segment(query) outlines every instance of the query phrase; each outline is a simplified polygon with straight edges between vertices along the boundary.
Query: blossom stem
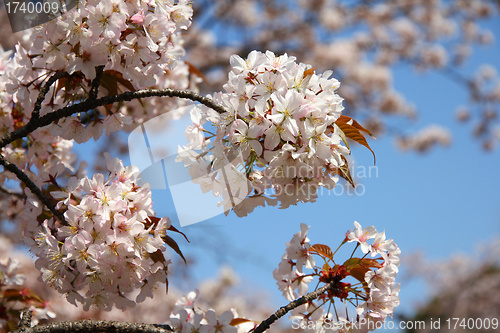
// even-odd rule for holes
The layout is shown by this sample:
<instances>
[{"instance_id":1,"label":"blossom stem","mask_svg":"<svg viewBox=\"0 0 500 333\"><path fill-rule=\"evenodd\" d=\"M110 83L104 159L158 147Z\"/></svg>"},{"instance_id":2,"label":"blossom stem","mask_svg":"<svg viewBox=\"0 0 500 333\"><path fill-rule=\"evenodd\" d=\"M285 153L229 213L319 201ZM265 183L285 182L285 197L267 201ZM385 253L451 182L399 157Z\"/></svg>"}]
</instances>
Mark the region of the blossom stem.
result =
<instances>
[{"instance_id":1,"label":"blossom stem","mask_svg":"<svg viewBox=\"0 0 500 333\"><path fill-rule=\"evenodd\" d=\"M332 256L333 258L335 255L338 251L345 243L345 241L341 243L333 253Z\"/></svg>"},{"instance_id":2,"label":"blossom stem","mask_svg":"<svg viewBox=\"0 0 500 333\"><path fill-rule=\"evenodd\" d=\"M53 214L53 215L59 219L61 223L66 224L64 216L62 212L57 209L55 205L51 202L49 198L43 194L40 188L28 177L26 173L25 173L15 165L5 160L3 156L0 156L0 164L4 166L5 169L15 174L19 180L23 182L31 191Z\"/></svg>"},{"instance_id":3,"label":"blossom stem","mask_svg":"<svg viewBox=\"0 0 500 333\"><path fill-rule=\"evenodd\" d=\"M357 243L356 246L351 254L350 259L352 259L354 254L358 248L359 247L359 243Z\"/></svg>"}]
</instances>

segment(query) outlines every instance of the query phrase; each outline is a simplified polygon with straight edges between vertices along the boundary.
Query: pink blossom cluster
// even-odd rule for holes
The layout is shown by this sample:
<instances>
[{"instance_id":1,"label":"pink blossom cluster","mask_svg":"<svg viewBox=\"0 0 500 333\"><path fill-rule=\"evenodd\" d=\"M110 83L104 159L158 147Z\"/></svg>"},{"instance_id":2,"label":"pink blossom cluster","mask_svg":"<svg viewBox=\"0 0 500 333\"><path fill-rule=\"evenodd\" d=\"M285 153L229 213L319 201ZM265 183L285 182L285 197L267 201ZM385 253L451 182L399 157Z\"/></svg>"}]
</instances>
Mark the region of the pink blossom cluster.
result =
<instances>
[{"instance_id":1,"label":"pink blossom cluster","mask_svg":"<svg viewBox=\"0 0 500 333\"><path fill-rule=\"evenodd\" d=\"M80 0L74 9L47 24L37 27L29 38L29 50L17 45L16 61L28 67L19 70L19 74L31 75L30 71L41 68L51 72L64 71L72 74L80 71L87 80L92 80L96 75L95 66L105 65L107 69L113 69L123 74L125 79L145 85L153 85L155 75L161 76L166 66L172 67L184 52L182 48L173 37L180 29L187 29L191 23L192 9L186 0L172 1L138 0L134 1L105 0ZM16 95L30 97L25 90Z\"/></svg>"},{"instance_id":2,"label":"pink blossom cluster","mask_svg":"<svg viewBox=\"0 0 500 333\"><path fill-rule=\"evenodd\" d=\"M392 239L386 239L385 232L378 232L372 225L363 229L358 222L354 222L355 229L349 232L346 236L349 242L357 242L364 254L370 253L371 257L379 255L383 258L383 262L378 270L368 270L365 275L365 281L370 291L369 299L357 306L356 311L360 318L366 318L373 321L384 321L387 316L391 316L395 309L399 304L399 293L400 285L395 283L395 279L399 269L400 260L399 258L401 251Z\"/></svg>"},{"instance_id":3,"label":"pink blossom cluster","mask_svg":"<svg viewBox=\"0 0 500 333\"><path fill-rule=\"evenodd\" d=\"M66 297L71 304L82 303L86 311L91 306L107 310L115 306L121 310L152 296L159 282L165 283L167 278L167 267L170 261L165 259L162 253L166 248L163 238L170 226L169 218L153 219L154 212L152 208L151 192L148 184L141 184L137 167L124 167L119 159L109 159L107 166L110 173L107 178L102 174L96 174L92 177L70 178L67 187L61 187L57 184L52 184L60 189L50 192L54 198L59 198L58 208L67 208L64 214L66 224L52 218L44 219L44 213L38 201L32 202L32 207L22 215L25 241L37 258L35 265L42 273L41 279Z\"/></svg>"},{"instance_id":4,"label":"pink blossom cluster","mask_svg":"<svg viewBox=\"0 0 500 333\"><path fill-rule=\"evenodd\" d=\"M205 310L201 309L195 305L196 300L198 296L198 291L192 291L177 301L173 310L170 316L170 322L172 326L177 332L188 333L196 332L203 333L244 333L248 332L256 327L256 323L250 320L239 318L237 311L233 309L225 311L218 316L213 309Z\"/></svg>"},{"instance_id":5,"label":"pink blossom cluster","mask_svg":"<svg viewBox=\"0 0 500 333\"><path fill-rule=\"evenodd\" d=\"M189 65L179 60L184 53L180 30L189 28L192 11L190 4L184 0L167 2L163 1L85 1L81 0L72 11L39 27L25 31L23 40L16 47L16 52L0 50L0 137L21 128L30 121L35 103L42 88L53 74L67 73L52 85L41 105L40 115L44 115L66 106L77 103L89 97L91 81L95 76L96 66L104 66L98 97L143 88L163 88L186 89L194 86L196 79L190 80ZM42 189L52 177L62 178L75 171L76 154L71 152L74 142L81 143L121 129L131 130L141 123L169 109L176 109L183 103L176 99L151 98L144 100L97 108L58 120L1 149L2 156L20 169ZM25 208L19 197L1 201L2 214L12 218ZM5 186L6 181L18 179L11 172L0 170L0 186ZM75 176L81 178L83 173L79 170Z\"/></svg>"},{"instance_id":6,"label":"pink blossom cluster","mask_svg":"<svg viewBox=\"0 0 500 333\"><path fill-rule=\"evenodd\" d=\"M307 233L309 229L308 225L301 223L301 231L297 233L292 237L291 241L286 243L286 252L283 256L278 268L273 271L273 277L277 282L279 289L283 292L283 296L289 301L292 301L299 297L304 296L308 291L308 283L313 281L313 276L307 276L304 272L304 267L308 269L313 269L315 265L315 259L309 251L311 245L307 237Z\"/></svg>"},{"instance_id":7,"label":"pink blossom cluster","mask_svg":"<svg viewBox=\"0 0 500 333\"><path fill-rule=\"evenodd\" d=\"M443 318L491 318L492 329L498 329L498 319L500 315L500 308L497 303L500 298L500 238L498 234L492 234L469 253L457 252L448 257L437 260L429 258L421 252L413 253L406 261L409 269L408 276L423 281L429 294L427 301L418 305L412 318L426 321L426 327L419 330L420 333L432 332L429 323L436 316ZM457 325L456 329L452 328L446 331L466 332L471 330Z\"/></svg>"},{"instance_id":8,"label":"pink blossom cluster","mask_svg":"<svg viewBox=\"0 0 500 333\"><path fill-rule=\"evenodd\" d=\"M150 88L189 88L188 65L178 60L184 55L183 40L179 37L180 30L188 28L191 23L192 9L189 3L183 0L169 2L149 0L126 1L114 0L80 0L74 9L64 15L25 33L25 41L16 45L16 52L5 68L5 76L0 78L2 91L3 112L11 115L20 124L29 120L39 93L48 78L57 73L68 73L52 86L40 111L41 115L88 98L90 93L92 80L96 77L96 68L104 65L104 72L100 87L100 94L112 95L123 91ZM76 116L68 117L49 127L53 136L60 136L68 140L73 139L79 143L99 138L104 131L109 133L131 125L132 119L142 121L158 114L161 109L170 103L156 101L142 103L134 102L125 107L90 110Z\"/></svg>"},{"instance_id":9,"label":"pink blossom cluster","mask_svg":"<svg viewBox=\"0 0 500 333\"><path fill-rule=\"evenodd\" d=\"M202 2L194 3L194 9L200 11L205 22L218 21L222 29L235 29L246 32L240 35L236 34L229 43L225 34L213 34L209 28L189 30L186 40L190 42L187 52L190 61L206 69L221 87L226 81L226 68L220 67L230 53L245 54L249 45L258 50L273 49L276 53L289 52L306 63L314 64L317 70L334 69L334 76L343 83L338 92L344 99L350 116L363 121L364 126L376 136L393 133L391 126L394 116L411 120L425 110L419 110L417 101L412 101L407 94L411 89L405 91L392 77L400 66L417 71L439 72L446 77L450 84L460 84L469 98L467 105L471 110L474 130L487 149L494 149L498 144L498 107L499 85L488 91L483 84L477 85L473 73L461 67L476 57L483 47L495 42L495 36L489 22L500 14L499 7L489 0L439 1L406 0L402 3L397 1L362 2L328 1L292 1L268 0L265 7L257 0L248 0L243 2L220 1L215 4ZM425 149L432 149L437 141L433 141Z\"/></svg>"},{"instance_id":10,"label":"pink blossom cluster","mask_svg":"<svg viewBox=\"0 0 500 333\"><path fill-rule=\"evenodd\" d=\"M337 251L332 252L328 246L320 244L312 245L307 235L309 227L301 223L301 231L295 234L290 242L287 242L286 249L278 268L274 270L273 275L286 300L292 301L307 294L310 284L318 277L320 282L315 284L317 289L323 283L334 283L333 287L318 297L318 302L309 302L293 310L291 317L295 324L301 322L300 327L312 329L318 332L329 330L333 332L348 331L366 331L373 326L366 323L373 322L382 322L393 313L395 308L399 305L399 285L394 281L398 272L400 249L392 239L386 239L384 231L380 233L372 226L363 229L358 222L354 222L355 228L347 233L345 239L339 247L350 242L357 242L356 248L360 248L364 255L361 259L352 256L342 264L337 262L333 258ZM339 301L346 304L344 314L334 303ZM328 303L332 304L331 312L335 308L335 314L325 311L323 306ZM320 266L316 266L314 255L318 255L322 258ZM360 280L356 283L345 282L349 276ZM355 275L360 269L366 271L363 278ZM346 308L349 303L355 305L355 313ZM349 321L350 316L356 317L356 321ZM371 258L366 258L369 253Z\"/></svg>"},{"instance_id":11,"label":"pink blossom cluster","mask_svg":"<svg viewBox=\"0 0 500 333\"><path fill-rule=\"evenodd\" d=\"M406 151L410 150L414 151L423 152L428 151L431 146L435 146L439 145L444 146L449 146L452 141L452 136L449 130L439 125L430 125L411 135L399 137L397 140L397 145L400 150Z\"/></svg>"},{"instance_id":12,"label":"pink blossom cluster","mask_svg":"<svg viewBox=\"0 0 500 333\"><path fill-rule=\"evenodd\" d=\"M31 292L25 285L26 281L26 275L18 273L20 262L15 259L9 258L0 260L0 331L7 331L18 324L19 316L23 310L31 310L33 316L32 323L36 325L41 319L55 318L55 313L48 307L48 303L42 300Z\"/></svg>"},{"instance_id":13,"label":"pink blossom cluster","mask_svg":"<svg viewBox=\"0 0 500 333\"><path fill-rule=\"evenodd\" d=\"M204 179L204 184L212 184L213 193L220 193L219 188L225 185L215 170L227 161L232 161L235 166L234 173L229 176L233 194L232 201L236 201L237 210L244 213L265 202L264 195L269 194L280 202L282 209L299 202L315 202L319 186L332 189L338 181L338 168L345 164L345 156L351 152L344 144L335 124L343 109L342 98L335 93L340 84L336 79L330 78L331 70L317 76L310 65L296 62L296 58L285 55L277 56L269 50L265 53L252 51L245 60L234 54L230 59L232 67L224 92L215 94L214 99L226 108L227 113L218 115L210 111L192 110L193 125L187 129L186 134L190 142L188 146L179 149L180 159L193 169L192 176L200 177L208 165L215 171ZM206 121L213 123L216 127L211 133ZM228 199L224 198L224 206L236 205ZM215 138L213 145L205 134ZM203 150L202 155L196 154L192 150Z\"/></svg>"}]
</instances>

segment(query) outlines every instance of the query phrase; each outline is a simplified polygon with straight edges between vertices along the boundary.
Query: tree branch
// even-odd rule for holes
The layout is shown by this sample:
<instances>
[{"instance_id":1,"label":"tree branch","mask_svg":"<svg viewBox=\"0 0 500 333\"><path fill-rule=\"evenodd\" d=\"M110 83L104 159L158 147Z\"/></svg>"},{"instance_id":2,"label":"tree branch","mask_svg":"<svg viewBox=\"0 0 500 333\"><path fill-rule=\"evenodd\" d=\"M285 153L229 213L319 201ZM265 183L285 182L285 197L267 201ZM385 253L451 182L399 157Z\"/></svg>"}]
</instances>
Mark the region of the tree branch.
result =
<instances>
[{"instance_id":1,"label":"tree branch","mask_svg":"<svg viewBox=\"0 0 500 333\"><path fill-rule=\"evenodd\" d=\"M309 293L285 306L282 307L268 318L260 323L251 333L262 333L268 329L269 329L272 324L279 319L285 315L290 311L304 304L317 298L324 293L333 287L335 285L334 281L329 283L313 292Z\"/></svg>"},{"instance_id":2,"label":"tree branch","mask_svg":"<svg viewBox=\"0 0 500 333\"><path fill-rule=\"evenodd\" d=\"M61 333L78 332L76 333L91 332L134 333L176 333L169 325L149 324L143 324L123 322L98 320L91 320L69 321L53 323L33 327L29 327L30 317L24 312L18 329L12 333ZM330 289L336 284L331 282L313 292L309 293L281 308L255 328L251 333L262 333L268 329L276 321L285 315L290 311L317 298Z\"/></svg>"},{"instance_id":3,"label":"tree branch","mask_svg":"<svg viewBox=\"0 0 500 333\"><path fill-rule=\"evenodd\" d=\"M41 107L42 103L44 100L46 95L50 89L50 88L55 81L67 75L69 75L65 72L56 72L55 74L51 76L45 84L40 91L34 106L34 109L31 116L30 122L35 119L39 119L39 114Z\"/></svg>"},{"instance_id":4,"label":"tree branch","mask_svg":"<svg viewBox=\"0 0 500 333\"><path fill-rule=\"evenodd\" d=\"M18 324L19 329L31 328L32 314L31 310L24 310L21 315L21 319L19 325Z\"/></svg>"},{"instance_id":5,"label":"tree branch","mask_svg":"<svg viewBox=\"0 0 500 333\"><path fill-rule=\"evenodd\" d=\"M12 333L60 333L81 332L79 333L87 332L134 333L172 333L174 332L171 327L167 325L148 324L144 324L99 320L81 320L79 321L69 321L54 323L32 327L26 327L20 328Z\"/></svg>"},{"instance_id":6,"label":"tree branch","mask_svg":"<svg viewBox=\"0 0 500 333\"><path fill-rule=\"evenodd\" d=\"M198 102L220 113L226 112L225 108L211 99L200 95L194 92L181 90L169 89L152 89L148 90L140 90L131 92L127 92L117 95L108 96L93 100L88 99L80 103L70 105L45 115L37 119L33 119L21 128L6 135L0 141L0 148L4 147L8 144L16 140L24 137L37 129L48 125L53 122L76 113L88 111L97 107L117 102L130 101L136 99L151 97L175 97L187 99Z\"/></svg>"},{"instance_id":7,"label":"tree branch","mask_svg":"<svg viewBox=\"0 0 500 333\"><path fill-rule=\"evenodd\" d=\"M53 215L59 219L61 223L66 224L66 222L63 213L57 209L53 203L43 194L40 188L20 169L15 165L11 163L4 159L4 157L0 155L0 164L4 166L5 169L15 174L19 180L21 180L31 191L53 214Z\"/></svg>"}]
</instances>

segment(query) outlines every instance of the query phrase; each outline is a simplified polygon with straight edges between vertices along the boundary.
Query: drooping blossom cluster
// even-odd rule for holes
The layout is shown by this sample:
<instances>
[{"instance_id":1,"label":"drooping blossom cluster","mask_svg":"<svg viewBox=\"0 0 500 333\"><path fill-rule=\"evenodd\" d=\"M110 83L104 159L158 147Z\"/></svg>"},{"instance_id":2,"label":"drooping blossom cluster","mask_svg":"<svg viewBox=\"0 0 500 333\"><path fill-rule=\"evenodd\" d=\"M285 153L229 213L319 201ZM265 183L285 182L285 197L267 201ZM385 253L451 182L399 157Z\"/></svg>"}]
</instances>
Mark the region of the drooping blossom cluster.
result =
<instances>
[{"instance_id":1,"label":"drooping blossom cluster","mask_svg":"<svg viewBox=\"0 0 500 333\"><path fill-rule=\"evenodd\" d=\"M54 180L52 196L59 199L58 208L65 208L65 222L44 218L45 213L38 201L33 201L30 209L22 215L25 242L30 245L30 249L37 257L36 266L42 273L41 279L66 297L73 304L82 303L85 309L94 306L100 309L110 310L113 306L123 309L152 296L153 291L159 283L165 283L167 278L167 267L170 262L164 256L166 233L171 227L169 218L155 218L152 207L151 192L148 184L141 184L139 170L134 167L124 167L119 159L109 159L107 166L110 173L107 178L102 174L96 174L91 178L70 178L67 187L61 187Z\"/></svg>"},{"instance_id":2,"label":"drooping blossom cluster","mask_svg":"<svg viewBox=\"0 0 500 333\"><path fill-rule=\"evenodd\" d=\"M269 50L265 53L252 51L245 60L234 54L231 58L232 69L227 83L224 87L226 91L215 94L214 99L226 108L227 112L219 115L209 110L195 109L190 113L194 124L185 131L190 145L179 149L179 159L189 166L192 177L196 181L207 185L205 190L211 190L217 195L222 192L226 211L236 206L236 211L242 214L252 210L255 206L274 202L263 196L271 195L280 202L282 209L299 202L315 202L318 187L333 188L339 179L339 169L348 165L345 156L351 152L344 144L340 129L335 123L339 118L343 109L341 97L335 93L340 84L336 79L330 78L331 70L317 76L310 65L296 62L296 58L285 55L277 56ZM230 163L234 166L224 178L217 170ZM231 186L229 196L219 189ZM207 121L216 125L215 129L208 128ZM207 174L207 166L211 167L214 172ZM202 150L201 155L193 150Z\"/></svg>"},{"instance_id":3,"label":"drooping blossom cluster","mask_svg":"<svg viewBox=\"0 0 500 333\"><path fill-rule=\"evenodd\" d=\"M173 310L170 316L170 322L172 326L177 332L188 333L196 332L205 333L244 333L248 332L256 327L256 322L239 317L236 309L227 310L218 316L213 309L204 310L195 305L198 294L198 291L192 291L177 301Z\"/></svg>"},{"instance_id":4,"label":"drooping blossom cluster","mask_svg":"<svg viewBox=\"0 0 500 333\"><path fill-rule=\"evenodd\" d=\"M450 86L459 84L468 98L467 106L470 111L470 127L481 134L476 137L483 142L485 148L494 149L498 144L500 92L498 83L494 92L486 90L483 83L478 84L468 66L477 66L485 60L495 65L495 56L484 58L492 44L496 42L496 30L490 25L500 14L498 5L490 0L438 1L407 0L403 1L352 2L327 0L318 2L303 0L288 1L284 3L280 0L267 0L264 7L259 0L243 1L194 2L194 10L200 13L200 22L217 22L221 30L228 29L244 32L239 34L213 34L210 25L197 24L196 20L186 36L188 60L207 70L221 87L226 81L227 68L221 66L230 53L247 54L249 45L258 50L271 49L277 53L290 52L303 61L314 65L317 70L334 69L334 76L343 83L338 92L344 99L348 115L362 121L365 126L376 135L393 134L393 118L400 118L404 124L427 110L419 108L418 100L411 100L413 85L402 85L397 78L399 69L415 70L415 74L422 72L439 73ZM455 108L459 102L454 100L449 107Z\"/></svg>"},{"instance_id":5,"label":"drooping blossom cluster","mask_svg":"<svg viewBox=\"0 0 500 333\"><path fill-rule=\"evenodd\" d=\"M55 315L48 305L48 302L44 301L25 286L26 276L22 274L18 273L19 263L16 259L8 258L0 260L0 332L6 332L16 328L20 318L21 313L26 310L31 310L33 316L32 319L33 324L37 324L39 320L51 318L55 318Z\"/></svg>"},{"instance_id":6,"label":"drooping blossom cluster","mask_svg":"<svg viewBox=\"0 0 500 333\"><path fill-rule=\"evenodd\" d=\"M332 285L314 302L309 302L293 310L291 318L295 323L300 322L300 327L318 332L330 331L334 332L359 331L373 330L377 327L376 323L382 322L393 313L395 308L399 305L399 285L394 281L398 272L400 249L392 239L386 239L385 232L379 232L372 226L363 229L358 222L354 222L355 228L347 232L344 240L334 253L329 246L321 244L312 245L307 235L309 227L301 223L301 231L295 234L291 241L287 243L286 251L278 268L274 270L273 275L285 298L290 301L307 294L310 284L317 279L315 290L327 284ZM333 258L341 246L354 241L357 245L350 258L342 262L338 262ZM359 258L354 256L355 250L360 248L364 255ZM314 256L321 257L321 263L317 265ZM355 305L355 309L348 309L349 304Z\"/></svg>"}]
</instances>

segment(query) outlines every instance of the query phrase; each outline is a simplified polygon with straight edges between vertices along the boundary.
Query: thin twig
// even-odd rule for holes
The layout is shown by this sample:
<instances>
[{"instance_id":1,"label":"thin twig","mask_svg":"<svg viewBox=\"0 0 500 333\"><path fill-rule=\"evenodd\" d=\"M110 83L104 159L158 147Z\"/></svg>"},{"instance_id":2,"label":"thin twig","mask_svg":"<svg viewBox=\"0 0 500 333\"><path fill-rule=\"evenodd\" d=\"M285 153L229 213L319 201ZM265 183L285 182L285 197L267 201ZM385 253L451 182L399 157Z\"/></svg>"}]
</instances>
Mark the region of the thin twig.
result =
<instances>
[{"instance_id":1,"label":"thin twig","mask_svg":"<svg viewBox=\"0 0 500 333\"><path fill-rule=\"evenodd\" d=\"M15 174L19 180L21 180L31 191L53 214L53 215L59 219L61 223L66 224L64 216L62 212L57 209L55 205L51 202L49 198L47 198L33 181L20 169L15 165L9 162L2 157L4 156L0 156L0 164L4 166L5 169Z\"/></svg>"},{"instance_id":2,"label":"thin twig","mask_svg":"<svg viewBox=\"0 0 500 333\"><path fill-rule=\"evenodd\" d=\"M0 192L1 192L10 196L14 196L20 199L24 199L27 197L22 193L13 191L2 186L0 186Z\"/></svg>"},{"instance_id":3,"label":"thin twig","mask_svg":"<svg viewBox=\"0 0 500 333\"><path fill-rule=\"evenodd\" d=\"M268 318L260 323L251 333L262 333L268 329L269 329L272 324L279 319L285 315L290 311L304 304L317 298L325 292L332 288L336 284L333 281L313 292L309 293L285 306L282 307Z\"/></svg>"},{"instance_id":4,"label":"thin twig","mask_svg":"<svg viewBox=\"0 0 500 333\"><path fill-rule=\"evenodd\" d=\"M111 332L116 333L120 332L125 333L171 333L176 332L168 325L145 324L100 320L81 320L79 321L69 321L53 323L33 327L21 328L12 333L62 333L81 332L79 333L88 332Z\"/></svg>"},{"instance_id":5,"label":"thin twig","mask_svg":"<svg viewBox=\"0 0 500 333\"><path fill-rule=\"evenodd\" d=\"M196 101L220 113L226 112L226 109L211 99L200 95L194 92L181 90L169 89L153 89L149 90L142 90L124 93L117 95L108 96L93 100L88 99L80 103L70 105L40 117L34 121L30 121L29 123L15 131L7 134L0 141L0 148L4 147L8 144L27 135L37 129L48 125L53 122L76 113L88 111L97 107L117 102L130 101L136 99L151 97L177 97Z\"/></svg>"},{"instance_id":6,"label":"thin twig","mask_svg":"<svg viewBox=\"0 0 500 333\"><path fill-rule=\"evenodd\" d=\"M96 69L96 76L92 82L91 85L91 89L89 93L89 98L90 100L94 100L96 99L98 94L98 90L101 80L104 68L104 66L97 66Z\"/></svg>"},{"instance_id":7,"label":"thin twig","mask_svg":"<svg viewBox=\"0 0 500 333\"><path fill-rule=\"evenodd\" d=\"M56 72L55 74L51 76L45 84L40 91L34 106L34 109L32 113L30 122L35 119L38 119L42 103L44 100L53 83L57 80L63 77L69 75L65 72Z\"/></svg>"}]
</instances>

